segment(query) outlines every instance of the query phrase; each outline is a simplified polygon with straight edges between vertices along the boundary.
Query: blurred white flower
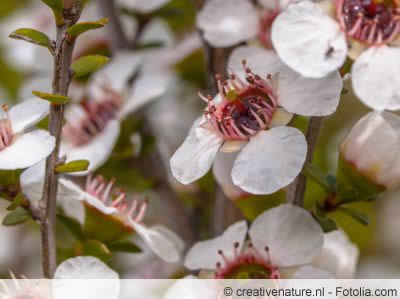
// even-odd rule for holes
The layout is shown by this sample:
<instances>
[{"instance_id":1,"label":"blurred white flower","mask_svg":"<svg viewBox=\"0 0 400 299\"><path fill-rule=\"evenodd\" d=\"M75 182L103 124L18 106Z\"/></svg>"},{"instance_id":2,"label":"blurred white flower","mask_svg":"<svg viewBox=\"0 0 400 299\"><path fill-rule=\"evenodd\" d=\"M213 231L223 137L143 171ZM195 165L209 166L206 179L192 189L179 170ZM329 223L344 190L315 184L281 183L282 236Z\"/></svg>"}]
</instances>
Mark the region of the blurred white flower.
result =
<instances>
[{"instance_id":1,"label":"blurred white flower","mask_svg":"<svg viewBox=\"0 0 400 299\"><path fill-rule=\"evenodd\" d=\"M53 150L55 146L55 138L51 136L47 131L41 130L36 130L32 127L46 116L49 112L49 103L45 101L37 99L31 99L14 106L8 110L8 105L4 105L0 111L0 169L5 170L10 170L26 168L31 166L46 158Z\"/></svg>"},{"instance_id":2,"label":"blurred white flower","mask_svg":"<svg viewBox=\"0 0 400 299\"><path fill-rule=\"evenodd\" d=\"M385 189L390 189L394 188L400 184L400 132L400 119L397 115L387 112L371 112L358 121L344 140L340 147L340 157L373 183Z\"/></svg>"},{"instance_id":3,"label":"blurred white flower","mask_svg":"<svg viewBox=\"0 0 400 299\"><path fill-rule=\"evenodd\" d=\"M350 279L354 278L358 261L359 253L358 247L350 241L346 233L341 230L336 230L325 234L324 235L324 240L321 253L313 260L313 265L329 272L335 277L339 279Z\"/></svg>"},{"instance_id":4,"label":"blurred white flower","mask_svg":"<svg viewBox=\"0 0 400 299\"><path fill-rule=\"evenodd\" d=\"M342 66L348 56L355 61L351 70L354 91L364 104L376 110L400 110L400 92L398 88L400 84L400 50L397 45L400 38L400 12L396 1L352 0L327 1L316 2L310 1L304 1L291 5L281 14L277 17L272 28L272 42L280 58L289 66L304 76L315 78L324 77Z\"/></svg>"},{"instance_id":5,"label":"blurred white flower","mask_svg":"<svg viewBox=\"0 0 400 299\"><path fill-rule=\"evenodd\" d=\"M228 1L222 0L211 0L206 2L197 17L197 25L203 31L204 37L213 47L228 47L236 45L243 42L257 38L265 48L272 48L271 39L271 27L275 19L293 0L260 0L258 8L249 0L232 0Z\"/></svg>"},{"instance_id":6,"label":"blurred white flower","mask_svg":"<svg viewBox=\"0 0 400 299\"><path fill-rule=\"evenodd\" d=\"M306 79L286 67L272 51L254 47L240 47L235 49L229 60L228 68L231 75L229 80L223 81L217 76L219 93L215 98L199 95L208 105L203 116L195 122L182 146L175 152L170 162L173 175L181 183L188 184L200 178L208 172L218 152L241 152L233 162L232 179L234 184L247 192L257 194L269 194L275 192L291 183L301 170L304 162L307 149L305 138L299 130L285 126L290 122L293 113L308 116L321 116L333 113L337 107L343 82L337 72L323 79Z\"/></svg>"},{"instance_id":7,"label":"blurred white flower","mask_svg":"<svg viewBox=\"0 0 400 299\"><path fill-rule=\"evenodd\" d=\"M117 4L118 4L123 7L126 8L136 11L140 13L147 14L152 12L158 9L167 4L170 0L117 0Z\"/></svg>"},{"instance_id":8,"label":"blurred white flower","mask_svg":"<svg viewBox=\"0 0 400 299\"><path fill-rule=\"evenodd\" d=\"M395 262L386 256L373 256L371 257L367 257L362 259L357 270L356 279L400 279L400 267L397 266Z\"/></svg>"},{"instance_id":9,"label":"blurred white flower","mask_svg":"<svg viewBox=\"0 0 400 299\"><path fill-rule=\"evenodd\" d=\"M208 278L236 279L235 278L243 277L263 279L268 278L322 278L331 277L329 273L309 265L313 259L320 254L323 244L323 234L320 227L306 210L295 206L285 204L269 210L258 216L249 229L245 221L241 221L232 225L220 236L210 240L196 243L189 251L185 259L184 265L191 270L205 270ZM286 268L300 266L291 277L283 277ZM249 234L249 241L245 242L247 233Z\"/></svg>"}]
</instances>

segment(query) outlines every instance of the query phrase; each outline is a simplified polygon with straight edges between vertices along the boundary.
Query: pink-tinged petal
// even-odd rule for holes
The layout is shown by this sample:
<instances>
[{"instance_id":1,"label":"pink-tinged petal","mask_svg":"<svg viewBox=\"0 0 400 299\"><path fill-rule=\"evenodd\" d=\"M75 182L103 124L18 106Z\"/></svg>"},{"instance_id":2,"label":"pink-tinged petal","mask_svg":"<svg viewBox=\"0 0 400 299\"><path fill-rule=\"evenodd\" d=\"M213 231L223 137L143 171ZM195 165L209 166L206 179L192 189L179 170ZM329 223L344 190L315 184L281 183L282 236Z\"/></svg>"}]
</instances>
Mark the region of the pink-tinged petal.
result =
<instances>
[{"instance_id":1,"label":"pink-tinged petal","mask_svg":"<svg viewBox=\"0 0 400 299\"><path fill-rule=\"evenodd\" d=\"M306 77L317 78L323 77L336 70L342 66L347 56L347 45L345 35L340 29L339 24L329 16L316 4L310 1L302 1L302 2L291 4L276 18L272 28L272 41L275 49L282 61L297 72Z\"/></svg>"},{"instance_id":2,"label":"pink-tinged petal","mask_svg":"<svg viewBox=\"0 0 400 299\"><path fill-rule=\"evenodd\" d=\"M295 179L302 169L306 157L307 145L304 135L298 130L294 128L280 126L282 127L276 127L267 131L262 131L250 139L249 143L242 149L235 162L232 172L232 177L234 184L246 191L253 194L270 194L275 192L288 185Z\"/></svg>"},{"instance_id":3,"label":"pink-tinged petal","mask_svg":"<svg viewBox=\"0 0 400 299\"><path fill-rule=\"evenodd\" d=\"M381 47L373 47L363 52L359 58L355 62L352 68L352 77L353 87L356 94L363 103L374 110L400 110L400 48L383 46Z\"/></svg>"},{"instance_id":4,"label":"pink-tinged petal","mask_svg":"<svg viewBox=\"0 0 400 299\"><path fill-rule=\"evenodd\" d=\"M12 107L9 111L8 115L11 123L14 134L17 134L34 125L48 115L49 111L50 103L47 101L39 99L30 99Z\"/></svg>"},{"instance_id":5,"label":"pink-tinged petal","mask_svg":"<svg viewBox=\"0 0 400 299\"><path fill-rule=\"evenodd\" d=\"M227 47L235 45L239 43L255 37L257 33L259 24L259 18L257 10L249 0L232 0L228 1L222 0L211 0L206 2L206 3L197 16L197 26L203 31L204 37L210 44L216 47Z\"/></svg>"},{"instance_id":6,"label":"pink-tinged petal","mask_svg":"<svg viewBox=\"0 0 400 299\"><path fill-rule=\"evenodd\" d=\"M0 169L5 170L21 169L29 167L47 158L53 150L55 146L55 138L51 136L47 131L41 130L35 130L16 137L16 140L9 146L0 152Z\"/></svg>"},{"instance_id":7,"label":"pink-tinged petal","mask_svg":"<svg viewBox=\"0 0 400 299\"><path fill-rule=\"evenodd\" d=\"M191 129L188 136L171 158L170 163L173 176L180 182L183 184L187 184L191 183L205 175L210 169L216 155L223 142L221 138L212 132L199 126L204 122L204 118L200 118L195 123Z\"/></svg>"},{"instance_id":8,"label":"pink-tinged petal","mask_svg":"<svg viewBox=\"0 0 400 299\"><path fill-rule=\"evenodd\" d=\"M251 226L249 232L250 238L254 245L260 252L265 254L265 248L268 247L272 264L279 267L289 267L308 263L321 252L323 241L323 233L320 227L313 218L309 212L302 208L287 204L285 204L269 210L258 216Z\"/></svg>"},{"instance_id":9,"label":"pink-tinged petal","mask_svg":"<svg viewBox=\"0 0 400 299\"><path fill-rule=\"evenodd\" d=\"M245 221L241 221L232 225L220 236L213 239L196 243L188 252L185 259L184 264L188 269L193 270L207 269L211 270L216 269L217 262L223 263L221 255L217 253L221 250L227 259L233 258L235 253L235 243L239 243L238 251L244 244L247 232L247 225Z\"/></svg>"}]
</instances>

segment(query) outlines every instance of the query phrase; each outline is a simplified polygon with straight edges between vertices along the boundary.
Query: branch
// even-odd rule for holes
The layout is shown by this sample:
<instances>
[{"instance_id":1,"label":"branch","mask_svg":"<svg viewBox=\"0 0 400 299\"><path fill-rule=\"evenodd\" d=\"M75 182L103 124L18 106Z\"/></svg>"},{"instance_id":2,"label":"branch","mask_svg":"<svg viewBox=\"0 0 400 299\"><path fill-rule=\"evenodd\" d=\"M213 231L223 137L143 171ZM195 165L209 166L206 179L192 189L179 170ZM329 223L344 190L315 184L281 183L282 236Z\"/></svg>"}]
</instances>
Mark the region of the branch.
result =
<instances>
[{"instance_id":1,"label":"branch","mask_svg":"<svg viewBox=\"0 0 400 299\"><path fill-rule=\"evenodd\" d=\"M61 136L61 132L63 124L65 105L52 103L50 108L49 127L49 133L56 138L56 144L53 151L46 161L46 168L43 195L40 206L43 211L40 221L41 226L42 248L42 261L43 273L46 278L52 278L56 268L56 237L55 232L57 195L59 175L54 171L59 161L59 155ZM65 8L63 12L65 22L61 25L57 25L57 37L54 58L53 93L58 95L67 96L70 82L71 82L71 73L70 69L72 61L72 57L74 46L74 41L67 41L66 34L66 30L71 26L77 22L80 16L81 8L78 2L73 3L69 0L68 6L64 5Z\"/></svg>"},{"instance_id":2,"label":"branch","mask_svg":"<svg viewBox=\"0 0 400 299\"><path fill-rule=\"evenodd\" d=\"M323 120L323 117L311 117L309 123L307 134L306 136L308 148L305 162L303 168L303 170L312 162L313 154L317 143ZM306 177L302 172L290 186L289 185L289 190L287 200L290 203L303 207L304 205L304 198L306 187Z\"/></svg>"}]
</instances>

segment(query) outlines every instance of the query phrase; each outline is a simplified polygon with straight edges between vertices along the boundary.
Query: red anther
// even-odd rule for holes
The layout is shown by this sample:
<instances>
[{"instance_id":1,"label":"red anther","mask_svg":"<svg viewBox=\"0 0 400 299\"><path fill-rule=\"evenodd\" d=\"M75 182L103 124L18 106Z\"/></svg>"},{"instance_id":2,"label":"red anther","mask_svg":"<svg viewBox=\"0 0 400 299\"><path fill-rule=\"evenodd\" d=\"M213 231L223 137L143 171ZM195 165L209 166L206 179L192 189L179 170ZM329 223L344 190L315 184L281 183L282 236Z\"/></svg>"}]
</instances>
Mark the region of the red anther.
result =
<instances>
[{"instance_id":1,"label":"red anther","mask_svg":"<svg viewBox=\"0 0 400 299\"><path fill-rule=\"evenodd\" d=\"M248 64L247 63L246 59L242 59L242 64L244 65Z\"/></svg>"}]
</instances>

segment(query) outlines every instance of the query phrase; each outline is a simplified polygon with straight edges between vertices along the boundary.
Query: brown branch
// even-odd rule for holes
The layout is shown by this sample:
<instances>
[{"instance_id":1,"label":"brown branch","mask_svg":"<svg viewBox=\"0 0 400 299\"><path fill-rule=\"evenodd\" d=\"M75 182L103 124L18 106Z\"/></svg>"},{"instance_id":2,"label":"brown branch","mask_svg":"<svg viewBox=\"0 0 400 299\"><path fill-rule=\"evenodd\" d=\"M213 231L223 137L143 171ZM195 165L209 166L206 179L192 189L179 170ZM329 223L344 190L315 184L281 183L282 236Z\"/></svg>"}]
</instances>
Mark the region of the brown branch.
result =
<instances>
[{"instance_id":1,"label":"brown branch","mask_svg":"<svg viewBox=\"0 0 400 299\"><path fill-rule=\"evenodd\" d=\"M52 278L56 268L56 236L55 231L58 182L59 177L55 170L55 168L59 162L59 154L62 128L64 119L64 113L65 105L56 104L52 103L50 108L49 127L49 133L56 138L56 145L53 151L46 161L46 168L43 194L40 207L43 212L40 218L42 245L42 264L44 277L48 278ZM81 11L79 1L73 3L69 0L63 12L65 22L61 25L57 25L57 37L54 58L53 93L64 96L68 96L68 90L71 79L71 73L70 69L72 61L72 57L74 46L74 41L68 40L66 36L66 30L78 21Z\"/></svg>"},{"instance_id":2,"label":"brown branch","mask_svg":"<svg viewBox=\"0 0 400 299\"><path fill-rule=\"evenodd\" d=\"M309 123L308 129L306 137L308 147L306 159L303 167L303 171L290 186L287 199L288 202L302 207L304 206L304 199L306 187L306 183L307 179L304 174L304 170L312 161L314 151L317 143L323 120L323 117L311 117Z\"/></svg>"}]
</instances>

